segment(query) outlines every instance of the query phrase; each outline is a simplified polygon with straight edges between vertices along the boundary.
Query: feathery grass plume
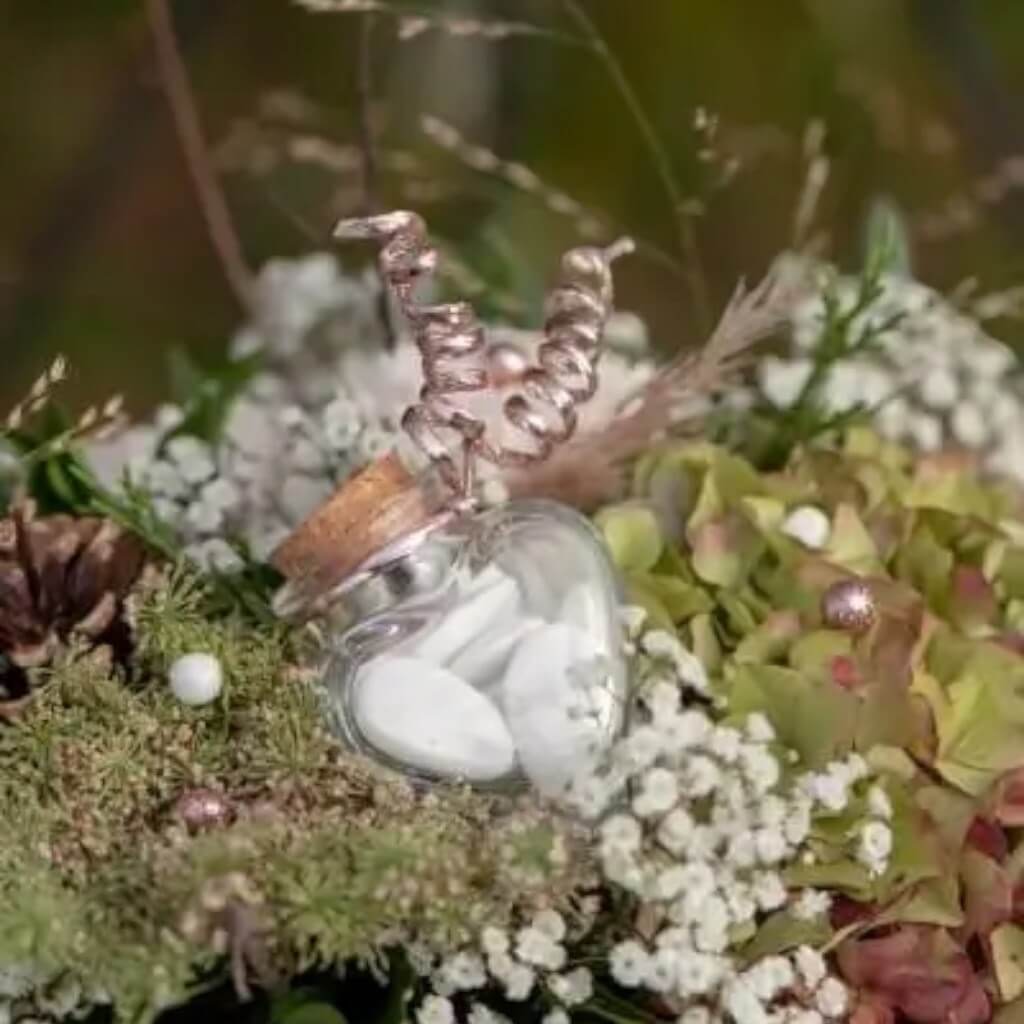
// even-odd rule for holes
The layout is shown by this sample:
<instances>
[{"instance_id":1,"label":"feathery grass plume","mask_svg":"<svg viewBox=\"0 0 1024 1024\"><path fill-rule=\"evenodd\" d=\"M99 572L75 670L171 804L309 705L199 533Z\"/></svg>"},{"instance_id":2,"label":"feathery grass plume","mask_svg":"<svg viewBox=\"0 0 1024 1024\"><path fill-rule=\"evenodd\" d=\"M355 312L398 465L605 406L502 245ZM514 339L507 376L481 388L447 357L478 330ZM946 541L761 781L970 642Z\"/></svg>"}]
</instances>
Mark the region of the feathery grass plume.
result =
<instances>
[{"instance_id":1,"label":"feathery grass plume","mask_svg":"<svg viewBox=\"0 0 1024 1024\"><path fill-rule=\"evenodd\" d=\"M924 240L931 242L944 241L974 229L980 222L985 208L999 205L1013 192L1024 188L1024 154L1012 154L999 161L991 172L976 179L964 190L949 196L940 208L917 215L915 227L918 233Z\"/></svg>"},{"instance_id":2,"label":"feathery grass plume","mask_svg":"<svg viewBox=\"0 0 1024 1024\"><path fill-rule=\"evenodd\" d=\"M607 426L582 436L560 449L547 462L509 475L506 482L511 495L552 497L587 511L621 493L624 466L631 458L673 433L692 433L704 420L706 400L726 386L749 362L752 347L784 327L802 294L799 286L786 283L774 269L755 287L749 290L740 282L708 341L700 351L681 353L665 365L649 382L621 405L619 412Z\"/></svg>"},{"instance_id":3,"label":"feathery grass plume","mask_svg":"<svg viewBox=\"0 0 1024 1024\"><path fill-rule=\"evenodd\" d=\"M42 411L49 403L57 387L67 378L67 359L62 355L58 355L49 366L34 382L26 396L17 403L8 414L4 423L5 430L10 431L19 430L28 419Z\"/></svg>"},{"instance_id":4,"label":"feathery grass plume","mask_svg":"<svg viewBox=\"0 0 1024 1024\"><path fill-rule=\"evenodd\" d=\"M378 0L292 0L296 5L314 13L382 15L396 19L398 23L398 37L400 41L409 41L427 32L438 31L457 37L499 41L514 37L530 36L573 45L586 45L585 41L566 33L525 22L439 14L428 9L408 6L397 6Z\"/></svg>"},{"instance_id":5,"label":"feathery grass plume","mask_svg":"<svg viewBox=\"0 0 1024 1024\"><path fill-rule=\"evenodd\" d=\"M812 234L822 195L829 179L831 168L830 160L825 154L826 128L823 121L816 119L807 124L804 134L802 148L805 171L802 186L793 216L792 246L797 251L809 252L821 244Z\"/></svg>"},{"instance_id":6,"label":"feathery grass plume","mask_svg":"<svg viewBox=\"0 0 1024 1024\"><path fill-rule=\"evenodd\" d=\"M572 220L577 231L582 237L593 239L606 234L611 230L606 216L591 210L565 192L546 183L533 170L521 163L504 160L492 151L469 141L452 125L435 116L425 114L420 121L422 131L434 143L474 171L499 178L519 191L535 198L549 211Z\"/></svg>"}]
</instances>

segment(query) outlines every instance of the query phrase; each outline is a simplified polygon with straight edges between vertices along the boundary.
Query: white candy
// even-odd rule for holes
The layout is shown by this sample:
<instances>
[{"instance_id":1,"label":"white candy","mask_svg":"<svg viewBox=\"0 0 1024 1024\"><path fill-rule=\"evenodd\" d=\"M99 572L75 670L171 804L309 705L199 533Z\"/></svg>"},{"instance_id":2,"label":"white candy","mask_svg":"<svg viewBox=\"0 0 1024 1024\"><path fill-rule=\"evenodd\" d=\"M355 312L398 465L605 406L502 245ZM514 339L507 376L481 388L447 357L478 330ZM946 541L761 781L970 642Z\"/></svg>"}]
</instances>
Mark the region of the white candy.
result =
<instances>
[{"instance_id":1,"label":"white candy","mask_svg":"<svg viewBox=\"0 0 1024 1024\"><path fill-rule=\"evenodd\" d=\"M607 632L607 604L603 594L594 587L583 583L574 583L563 600L559 611L558 620L586 631L593 637L604 637ZM602 646L599 653L608 654L607 650Z\"/></svg>"},{"instance_id":2,"label":"white candy","mask_svg":"<svg viewBox=\"0 0 1024 1024\"><path fill-rule=\"evenodd\" d=\"M515 619L520 600L518 588L514 580L496 568L489 568L476 580L458 605L444 616L439 625L409 652L436 666L446 665L476 637L498 625L511 625Z\"/></svg>"},{"instance_id":3,"label":"white candy","mask_svg":"<svg viewBox=\"0 0 1024 1024\"><path fill-rule=\"evenodd\" d=\"M192 653L177 659L171 666L169 672L169 682L170 688L175 697L184 704L195 707L209 704L219 696L223 688L223 671L220 661L212 655L205 653Z\"/></svg>"},{"instance_id":4,"label":"white candy","mask_svg":"<svg viewBox=\"0 0 1024 1024\"><path fill-rule=\"evenodd\" d=\"M820 509L814 506L804 505L796 508L784 520L781 529L784 534L798 541L806 547L815 550L823 549L828 543L831 532L831 523L827 515Z\"/></svg>"},{"instance_id":5,"label":"white candy","mask_svg":"<svg viewBox=\"0 0 1024 1024\"><path fill-rule=\"evenodd\" d=\"M513 656L504 680L502 698L506 719L517 747L521 765L526 775L541 792L553 796L561 794L574 775L596 754L607 735L611 694L603 690L594 715L580 714L594 694L581 689L574 677L573 668L585 669L600 655L590 635L569 625L554 624L541 626L525 636Z\"/></svg>"},{"instance_id":6,"label":"white candy","mask_svg":"<svg viewBox=\"0 0 1024 1024\"><path fill-rule=\"evenodd\" d=\"M544 623L538 618L524 618L493 628L472 641L453 659L448 667L463 680L493 696L491 692L500 686L513 651L525 635Z\"/></svg>"},{"instance_id":7,"label":"white candy","mask_svg":"<svg viewBox=\"0 0 1024 1024\"><path fill-rule=\"evenodd\" d=\"M404 765L453 778L482 782L497 779L514 769L516 753L513 740L494 704L455 674L418 658L383 656L368 662L356 680L354 708L356 723L367 741L380 751Z\"/></svg>"}]
</instances>

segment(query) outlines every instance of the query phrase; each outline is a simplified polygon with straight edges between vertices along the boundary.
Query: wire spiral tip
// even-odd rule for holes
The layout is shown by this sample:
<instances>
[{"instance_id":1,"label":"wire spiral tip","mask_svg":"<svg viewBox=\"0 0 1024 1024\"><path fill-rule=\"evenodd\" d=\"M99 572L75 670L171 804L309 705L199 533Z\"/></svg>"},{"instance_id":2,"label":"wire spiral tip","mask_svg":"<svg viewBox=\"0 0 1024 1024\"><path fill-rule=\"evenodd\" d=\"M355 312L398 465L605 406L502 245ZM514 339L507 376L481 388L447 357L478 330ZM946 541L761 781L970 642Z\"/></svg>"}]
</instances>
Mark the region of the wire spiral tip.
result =
<instances>
[{"instance_id":1,"label":"wire spiral tip","mask_svg":"<svg viewBox=\"0 0 1024 1024\"><path fill-rule=\"evenodd\" d=\"M634 249L631 239L623 238L603 249L590 247L572 249L563 257L560 281L545 305L544 341L537 350L537 363L516 374L522 390L509 396L501 406L505 419L521 437L521 445L496 444L488 438L487 421L452 400L454 395L489 391L494 379L487 359L485 330L468 302L421 304L416 297L416 284L436 271L439 254L429 241L424 220L414 212L398 211L377 216L342 220L333 231L336 239L373 239L383 243L378 260L381 273L410 326L422 358L424 382L419 402L406 410L401 425L459 496L467 497L473 478L473 458L478 456L500 466L522 465L548 458L554 446L571 438L577 426L577 405L591 398L597 389L596 366L604 329L612 310L611 262Z\"/></svg>"}]
</instances>

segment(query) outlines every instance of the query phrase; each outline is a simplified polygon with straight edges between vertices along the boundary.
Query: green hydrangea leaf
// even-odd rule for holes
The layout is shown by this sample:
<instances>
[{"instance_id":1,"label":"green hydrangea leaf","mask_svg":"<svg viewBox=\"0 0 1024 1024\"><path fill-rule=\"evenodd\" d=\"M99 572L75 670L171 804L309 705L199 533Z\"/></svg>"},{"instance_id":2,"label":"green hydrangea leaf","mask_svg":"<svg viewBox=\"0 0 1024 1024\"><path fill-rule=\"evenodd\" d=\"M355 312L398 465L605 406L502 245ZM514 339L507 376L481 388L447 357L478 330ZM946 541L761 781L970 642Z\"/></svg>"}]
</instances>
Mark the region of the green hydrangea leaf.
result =
<instances>
[{"instance_id":1,"label":"green hydrangea leaf","mask_svg":"<svg viewBox=\"0 0 1024 1024\"><path fill-rule=\"evenodd\" d=\"M978 811L977 803L972 799L945 786L935 785L924 785L915 792L915 800L918 806L928 814L940 836L944 847L948 850L960 850L964 843L967 832Z\"/></svg>"},{"instance_id":2,"label":"green hydrangea leaf","mask_svg":"<svg viewBox=\"0 0 1024 1024\"><path fill-rule=\"evenodd\" d=\"M900 748L881 745L873 748L866 753L865 758L877 774L890 776L900 781L909 783L914 780L918 773L918 767L911 756Z\"/></svg>"},{"instance_id":3,"label":"green hydrangea leaf","mask_svg":"<svg viewBox=\"0 0 1024 1024\"><path fill-rule=\"evenodd\" d=\"M690 646L695 655L705 666L709 673L715 673L720 669L723 656L722 648L718 638L711 614L699 614L693 618L689 624L690 638Z\"/></svg>"},{"instance_id":4,"label":"green hydrangea leaf","mask_svg":"<svg viewBox=\"0 0 1024 1024\"><path fill-rule=\"evenodd\" d=\"M784 953L802 946L821 947L832 939L834 931L824 914L808 920L799 919L787 911L780 911L770 915L759 927L754 938L741 951L742 959L748 964L755 963L766 957Z\"/></svg>"},{"instance_id":5,"label":"green hydrangea leaf","mask_svg":"<svg viewBox=\"0 0 1024 1024\"><path fill-rule=\"evenodd\" d=\"M940 610L945 606L952 571L955 560L952 552L939 543L931 529L926 525L919 525L902 547L896 561L896 571L899 577L907 581L922 595L933 610Z\"/></svg>"},{"instance_id":6,"label":"green hydrangea leaf","mask_svg":"<svg viewBox=\"0 0 1024 1024\"><path fill-rule=\"evenodd\" d=\"M943 707L932 703L939 743L935 768L948 781L970 795L977 796L985 792L999 776L1018 765L1024 744L1024 661L1017 655L988 644L981 644L963 674L947 687L948 704Z\"/></svg>"},{"instance_id":7,"label":"green hydrangea leaf","mask_svg":"<svg viewBox=\"0 0 1024 1024\"><path fill-rule=\"evenodd\" d=\"M890 821L893 837L893 846L886 872L876 883L876 892L879 899L886 901L909 888L926 881L948 877L954 874L954 866L942 842L942 836L931 820L915 802L913 797L905 787L897 784L886 785L886 791L893 808L893 815Z\"/></svg>"},{"instance_id":8,"label":"green hydrangea leaf","mask_svg":"<svg viewBox=\"0 0 1024 1024\"><path fill-rule=\"evenodd\" d=\"M690 537L693 550L692 563L695 572L702 581L720 587L737 588L744 582L765 547L764 541L750 525L736 516L729 516L721 519L705 523L692 532Z\"/></svg>"},{"instance_id":9,"label":"green hydrangea leaf","mask_svg":"<svg viewBox=\"0 0 1024 1024\"><path fill-rule=\"evenodd\" d=\"M873 890L871 877L865 867L852 859L847 857L829 863L797 864L789 866L783 873L784 880L789 888L805 888L809 887L841 891L856 900L865 902L871 899Z\"/></svg>"},{"instance_id":10,"label":"green hydrangea leaf","mask_svg":"<svg viewBox=\"0 0 1024 1024\"><path fill-rule=\"evenodd\" d=\"M954 873L944 877L928 879L916 885L874 921L877 926L888 924L921 924L949 928L959 928L964 921L959 880Z\"/></svg>"},{"instance_id":11,"label":"green hydrangea leaf","mask_svg":"<svg viewBox=\"0 0 1024 1024\"><path fill-rule=\"evenodd\" d=\"M1013 546L1008 548L1004 551L998 575L998 579L1006 596L1011 599L1024 600L1024 547Z\"/></svg>"},{"instance_id":12,"label":"green hydrangea leaf","mask_svg":"<svg viewBox=\"0 0 1024 1024\"><path fill-rule=\"evenodd\" d=\"M847 633L833 630L816 630L805 634L796 641L789 650L788 656L791 667L805 675L823 681L832 679L832 665L836 658L848 658L852 655L853 645L851 636Z\"/></svg>"},{"instance_id":13,"label":"green hydrangea leaf","mask_svg":"<svg viewBox=\"0 0 1024 1024\"><path fill-rule=\"evenodd\" d=\"M772 613L753 631L744 637L734 653L734 657L737 663L750 663L757 664L774 662L785 656L790 646L799 635L801 627L800 617L795 612L779 611Z\"/></svg>"},{"instance_id":14,"label":"green hydrangea leaf","mask_svg":"<svg viewBox=\"0 0 1024 1024\"><path fill-rule=\"evenodd\" d=\"M719 608L725 613L728 627L739 636L744 636L754 631L758 625L758 618L753 609L739 595L726 591L722 591L717 594Z\"/></svg>"},{"instance_id":15,"label":"green hydrangea leaf","mask_svg":"<svg viewBox=\"0 0 1024 1024\"><path fill-rule=\"evenodd\" d=\"M876 546L854 507L848 504L842 504L835 510L831 535L823 554L829 562L855 573L866 575L878 574L884 571Z\"/></svg>"},{"instance_id":16,"label":"green hydrangea leaf","mask_svg":"<svg viewBox=\"0 0 1024 1024\"><path fill-rule=\"evenodd\" d=\"M714 607L714 601L705 590L698 586L672 576L661 575L652 573L640 573L630 575L629 584L639 586L647 595L652 595L674 623L683 623L698 614L710 612Z\"/></svg>"},{"instance_id":17,"label":"green hydrangea leaf","mask_svg":"<svg viewBox=\"0 0 1024 1024\"><path fill-rule=\"evenodd\" d=\"M735 667L730 678L729 705L731 714L740 717L759 710L767 716L775 729L780 742L797 753L803 767L814 769L823 766L850 747L856 715L856 697L838 687L819 684L791 669L764 665L740 665Z\"/></svg>"},{"instance_id":18,"label":"green hydrangea leaf","mask_svg":"<svg viewBox=\"0 0 1024 1024\"><path fill-rule=\"evenodd\" d=\"M614 561L622 572L646 572L653 568L661 555L664 543L661 529L656 516L652 509L640 503L626 503L602 510L594 520L601 531Z\"/></svg>"},{"instance_id":19,"label":"green hydrangea leaf","mask_svg":"<svg viewBox=\"0 0 1024 1024\"><path fill-rule=\"evenodd\" d=\"M741 509L750 523L760 532L766 534L776 531L780 528L786 516L786 504L778 498L758 496L749 496L744 498L740 504Z\"/></svg>"},{"instance_id":20,"label":"green hydrangea leaf","mask_svg":"<svg viewBox=\"0 0 1024 1024\"><path fill-rule=\"evenodd\" d=\"M676 628L672 616L657 594L644 583L642 574L634 574L626 577L625 583L627 603L641 607L646 613L650 624L658 628L664 629L671 633Z\"/></svg>"}]
</instances>

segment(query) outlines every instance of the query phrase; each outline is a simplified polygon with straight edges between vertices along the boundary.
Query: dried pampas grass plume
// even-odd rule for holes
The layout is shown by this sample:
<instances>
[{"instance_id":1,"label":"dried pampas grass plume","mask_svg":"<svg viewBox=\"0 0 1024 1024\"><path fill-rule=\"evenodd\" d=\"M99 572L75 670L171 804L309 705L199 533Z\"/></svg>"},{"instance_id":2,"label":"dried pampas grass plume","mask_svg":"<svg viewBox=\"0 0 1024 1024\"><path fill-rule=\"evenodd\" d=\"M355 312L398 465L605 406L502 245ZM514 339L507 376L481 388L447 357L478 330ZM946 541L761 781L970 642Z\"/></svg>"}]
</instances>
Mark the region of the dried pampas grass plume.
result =
<instances>
[{"instance_id":1,"label":"dried pampas grass plume","mask_svg":"<svg viewBox=\"0 0 1024 1024\"><path fill-rule=\"evenodd\" d=\"M664 366L646 385L624 402L608 425L580 436L559 450L546 462L506 475L505 482L511 497L551 497L587 511L621 494L626 462L669 435L693 434L704 421L694 410L698 400L712 396L729 384L750 363L752 347L784 327L801 295L798 287L786 284L774 269L751 291L741 281L707 343L699 351L680 354Z\"/></svg>"}]
</instances>

